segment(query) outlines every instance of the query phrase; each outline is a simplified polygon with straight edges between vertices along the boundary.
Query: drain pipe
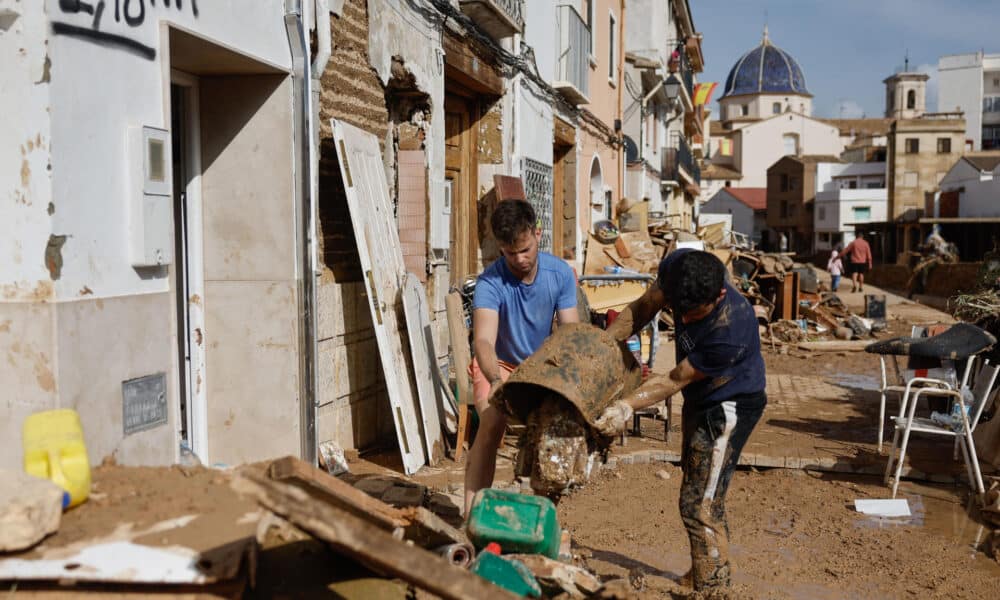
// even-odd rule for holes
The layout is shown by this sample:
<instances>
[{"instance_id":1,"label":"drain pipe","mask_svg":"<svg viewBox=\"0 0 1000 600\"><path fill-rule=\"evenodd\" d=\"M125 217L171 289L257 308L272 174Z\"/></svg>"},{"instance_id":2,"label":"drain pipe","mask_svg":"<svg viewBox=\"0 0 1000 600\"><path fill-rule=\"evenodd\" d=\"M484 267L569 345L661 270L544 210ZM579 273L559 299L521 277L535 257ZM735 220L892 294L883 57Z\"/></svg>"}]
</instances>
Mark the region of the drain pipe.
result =
<instances>
[{"instance_id":1,"label":"drain pipe","mask_svg":"<svg viewBox=\"0 0 1000 600\"><path fill-rule=\"evenodd\" d=\"M311 74L309 59L309 47L304 24L305 19L301 0L285 0L284 20L292 61L293 91L294 204L296 282L298 295L298 344L300 455L303 460L315 464L317 455L316 410L316 370L315 263L312 249L315 230L313 219L312 150Z\"/></svg>"}]
</instances>

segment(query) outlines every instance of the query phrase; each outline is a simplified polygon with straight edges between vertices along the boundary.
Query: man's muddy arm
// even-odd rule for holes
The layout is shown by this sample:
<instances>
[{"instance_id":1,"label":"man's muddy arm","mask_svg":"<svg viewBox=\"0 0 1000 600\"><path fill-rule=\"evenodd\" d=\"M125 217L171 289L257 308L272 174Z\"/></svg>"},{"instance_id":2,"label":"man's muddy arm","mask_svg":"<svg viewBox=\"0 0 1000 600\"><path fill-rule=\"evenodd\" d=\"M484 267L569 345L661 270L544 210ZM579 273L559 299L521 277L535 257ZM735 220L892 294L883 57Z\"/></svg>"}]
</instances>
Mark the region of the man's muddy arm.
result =
<instances>
[{"instance_id":1,"label":"man's muddy arm","mask_svg":"<svg viewBox=\"0 0 1000 600\"><path fill-rule=\"evenodd\" d=\"M623 341L635 334L654 318L659 310L666 306L666 298L658 283L654 283L644 294L630 304L620 313L611 326L607 330L616 340Z\"/></svg>"},{"instance_id":2,"label":"man's muddy arm","mask_svg":"<svg viewBox=\"0 0 1000 600\"><path fill-rule=\"evenodd\" d=\"M492 383L500 380L501 375L495 348L499 324L499 315L496 311L486 308L473 310L473 343L476 360L480 370L485 378Z\"/></svg>"},{"instance_id":3,"label":"man's muddy arm","mask_svg":"<svg viewBox=\"0 0 1000 600\"><path fill-rule=\"evenodd\" d=\"M643 409L665 400L680 391L690 383L706 378L704 374L698 371L685 359L666 375L659 375L651 377L630 394L622 400L628 404L635 410Z\"/></svg>"}]
</instances>

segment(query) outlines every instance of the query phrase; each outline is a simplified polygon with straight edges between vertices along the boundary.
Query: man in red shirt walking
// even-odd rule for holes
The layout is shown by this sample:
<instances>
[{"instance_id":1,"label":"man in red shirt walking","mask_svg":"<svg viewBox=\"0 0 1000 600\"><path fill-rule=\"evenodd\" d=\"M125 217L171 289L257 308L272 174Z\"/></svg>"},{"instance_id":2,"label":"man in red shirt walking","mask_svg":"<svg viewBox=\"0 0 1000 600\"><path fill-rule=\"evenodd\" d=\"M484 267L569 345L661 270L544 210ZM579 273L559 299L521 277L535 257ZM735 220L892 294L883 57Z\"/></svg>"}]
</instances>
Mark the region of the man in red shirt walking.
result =
<instances>
[{"instance_id":1,"label":"man in red shirt walking","mask_svg":"<svg viewBox=\"0 0 1000 600\"><path fill-rule=\"evenodd\" d=\"M848 257L847 273L851 276L852 284L852 293L858 291L863 292L864 275L872 266L872 256L870 246L864 237L864 232L858 232L855 238L844 250L842 254Z\"/></svg>"}]
</instances>

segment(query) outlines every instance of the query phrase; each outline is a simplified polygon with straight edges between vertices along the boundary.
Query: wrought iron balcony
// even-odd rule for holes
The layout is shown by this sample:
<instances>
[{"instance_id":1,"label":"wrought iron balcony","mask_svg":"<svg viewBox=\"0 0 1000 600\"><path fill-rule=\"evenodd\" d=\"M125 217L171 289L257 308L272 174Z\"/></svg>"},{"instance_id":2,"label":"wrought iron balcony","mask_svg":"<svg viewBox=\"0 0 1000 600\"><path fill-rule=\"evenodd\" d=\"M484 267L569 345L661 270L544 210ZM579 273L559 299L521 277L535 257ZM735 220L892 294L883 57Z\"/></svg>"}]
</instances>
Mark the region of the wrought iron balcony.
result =
<instances>
[{"instance_id":1,"label":"wrought iron balcony","mask_svg":"<svg viewBox=\"0 0 1000 600\"><path fill-rule=\"evenodd\" d=\"M700 186L701 176L700 167L690 147L684 137L674 130L670 137L670 145L661 149L661 181L665 183L675 182L679 184L684 183L692 183Z\"/></svg>"},{"instance_id":2,"label":"wrought iron balcony","mask_svg":"<svg viewBox=\"0 0 1000 600\"><path fill-rule=\"evenodd\" d=\"M524 24L523 0L459 0L461 10L493 38L498 40L515 34L523 32Z\"/></svg>"},{"instance_id":3,"label":"wrought iron balcony","mask_svg":"<svg viewBox=\"0 0 1000 600\"><path fill-rule=\"evenodd\" d=\"M591 38L590 29L573 6L563 5L557 8L557 26L559 54L557 58L556 79L552 84L573 104L589 104L589 61Z\"/></svg>"}]
</instances>

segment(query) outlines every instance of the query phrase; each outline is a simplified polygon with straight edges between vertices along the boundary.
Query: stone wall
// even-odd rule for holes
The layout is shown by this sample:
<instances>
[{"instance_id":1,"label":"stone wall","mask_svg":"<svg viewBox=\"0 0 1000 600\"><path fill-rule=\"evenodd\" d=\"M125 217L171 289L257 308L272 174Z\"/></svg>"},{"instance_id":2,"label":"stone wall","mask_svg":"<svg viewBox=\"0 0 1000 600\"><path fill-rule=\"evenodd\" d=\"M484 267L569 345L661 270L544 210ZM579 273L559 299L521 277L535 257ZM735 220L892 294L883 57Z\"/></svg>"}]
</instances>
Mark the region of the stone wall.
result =
<instances>
[{"instance_id":1,"label":"stone wall","mask_svg":"<svg viewBox=\"0 0 1000 600\"><path fill-rule=\"evenodd\" d=\"M947 298L972 289L975 283L976 277L982 262L938 265L931 271L924 294L943 298ZM906 265L890 264L884 264L875 266L866 276L866 283L891 290L905 291L912 271Z\"/></svg>"}]
</instances>

